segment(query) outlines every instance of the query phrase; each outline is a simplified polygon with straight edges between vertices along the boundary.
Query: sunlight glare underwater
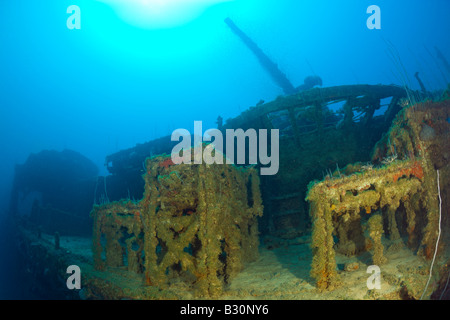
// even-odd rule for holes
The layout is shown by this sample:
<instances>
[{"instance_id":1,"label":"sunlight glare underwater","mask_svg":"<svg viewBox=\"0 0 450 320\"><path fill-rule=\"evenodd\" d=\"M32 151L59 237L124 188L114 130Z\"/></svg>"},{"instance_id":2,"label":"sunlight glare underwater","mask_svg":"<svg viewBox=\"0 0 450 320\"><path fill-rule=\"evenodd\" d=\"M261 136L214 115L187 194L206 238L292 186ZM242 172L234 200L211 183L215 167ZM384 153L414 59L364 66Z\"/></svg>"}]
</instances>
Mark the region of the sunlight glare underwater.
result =
<instances>
[{"instance_id":1,"label":"sunlight glare underwater","mask_svg":"<svg viewBox=\"0 0 450 320\"><path fill-rule=\"evenodd\" d=\"M134 26L145 29L149 29L168 28L180 26L193 20L202 14L205 10L214 5L219 3L232 1L234 0L97 0L111 6L124 21Z\"/></svg>"}]
</instances>

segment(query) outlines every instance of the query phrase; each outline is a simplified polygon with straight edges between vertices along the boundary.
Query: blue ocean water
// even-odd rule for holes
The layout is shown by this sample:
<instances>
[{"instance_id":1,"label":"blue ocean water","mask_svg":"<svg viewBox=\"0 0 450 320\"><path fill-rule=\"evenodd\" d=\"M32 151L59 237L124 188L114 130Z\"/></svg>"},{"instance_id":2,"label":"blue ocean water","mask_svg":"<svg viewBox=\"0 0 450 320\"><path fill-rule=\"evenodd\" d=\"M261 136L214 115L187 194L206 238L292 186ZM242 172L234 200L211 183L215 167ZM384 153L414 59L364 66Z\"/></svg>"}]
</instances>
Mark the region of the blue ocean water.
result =
<instances>
[{"instance_id":1,"label":"blue ocean water","mask_svg":"<svg viewBox=\"0 0 450 320\"><path fill-rule=\"evenodd\" d=\"M129 1L128 7L115 1L66 0L47 2L18 0L0 2L0 144L2 151L0 161L0 204L1 228L5 229L15 165L24 163L30 154L46 150L76 150L94 162L102 174L108 174L104 164L106 155L170 134L177 128L192 130L194 120L203 121L203 129L216 127L216 117L231 118L262 100L271 101L284 92L271 78L248 48L231 32L224 19L229 17L256 42L295 86L300 86L308 75L320 75L324 87L348 84L395 84L420 90L413 74L418 71L427 91L445 89L450 78L440 60L435 57L435 47L450 59L449 22L450 1L444 0L419 1L357 0L338 1L246 0L183 3L172 0L163 8L158 1ZM1 232L0 253L0 298L29 298L18 291L15 285L20 277L14 273L17 260L11 233L6 229ZM377 5L381 10L380 29L369 29L367 7ZM66 10L74 4L80 11L80 29L68 27L73 11Z\"/></svg>"}]
</instances>

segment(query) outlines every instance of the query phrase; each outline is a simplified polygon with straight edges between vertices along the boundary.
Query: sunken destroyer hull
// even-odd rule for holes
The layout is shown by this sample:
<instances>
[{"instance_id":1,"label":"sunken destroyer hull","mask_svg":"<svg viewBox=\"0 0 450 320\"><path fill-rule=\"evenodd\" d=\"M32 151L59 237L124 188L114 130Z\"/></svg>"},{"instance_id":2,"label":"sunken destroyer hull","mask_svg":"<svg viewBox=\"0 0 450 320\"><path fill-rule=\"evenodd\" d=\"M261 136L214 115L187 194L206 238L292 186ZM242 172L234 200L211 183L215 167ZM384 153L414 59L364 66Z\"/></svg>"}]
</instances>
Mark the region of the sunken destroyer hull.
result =
<instances>
[{"instance_id":1,"label":"sunken destroyer hull","mask_svg":"<svg viewBox=\"0 0 450 320\"><path fill-rule=\"evenodd\" d=\"M165 137L107 156L106 161L110 176L80 181L93 194L90 224L86 224L87 213L74 215L70 208L54 210L50 201L33 203L33 220L16 214L22 197L31 187L15 183L12 201L19 238L17 242L28 272L29 282L39 296L76 299L187 299L197 298L248 299L391 299L450 298L445 290L449 269L449 197L450 103L448 92L441 100L410 104L404 88L382 85L356 85L312 89L278 98L274 101L253 107L222 125L217 129L280 129L280 167L277 176L259 176L257 166L213 165L174 165L169 155L174 143ZM66 286L67 266L76 264L82 271L82 290L68 290ZM367 269L374 265L381 269L380 288L369 288ZM48 216L58 214L72 217L69 228L50 222ZM334 104L342 105L341 114L331 111ZM382 115L375 115L380 108L387 109Z\"/></svg>"}]
</instances>

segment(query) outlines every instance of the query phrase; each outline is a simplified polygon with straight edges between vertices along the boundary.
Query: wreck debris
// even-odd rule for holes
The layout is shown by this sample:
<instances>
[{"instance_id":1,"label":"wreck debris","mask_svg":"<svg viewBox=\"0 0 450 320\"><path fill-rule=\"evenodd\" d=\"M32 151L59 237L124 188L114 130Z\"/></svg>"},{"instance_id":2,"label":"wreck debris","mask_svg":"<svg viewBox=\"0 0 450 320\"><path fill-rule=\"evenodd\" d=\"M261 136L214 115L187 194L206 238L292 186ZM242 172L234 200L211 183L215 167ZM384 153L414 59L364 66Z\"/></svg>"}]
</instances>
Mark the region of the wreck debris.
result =
<instances>
[{"instance_id":1,"label":"wreck debris","mask_svg":"<svg viewBox=\"0 0 450 320\"><path fill-rule=\"evenodd\" d=\"M338 231L339 247L349 250L346 254L351 255L356 254L365 248L362 232L350 238L348 234L351 227L360 224L361 218L361 209L368 215L373 211L385 208L395 211L399 206L401 201L406 201L412 196L421 190L421 181L423 177L420 162L404 161L360 173L311 184L308 191L307 199L310 203L310 212L313 224L312 238L313 258L311 276L316 279L318 289L333 290L338 282L336 267L333 232ZM396 225L390 224L389 229L391 235L397 232Z\"/></svg>"},{"instance_id":2,"label":"wreck debris","mask_svg":"<svg viewBox=\"0 0 450 320\"><path fill-rule=\"evenodd\" d=\"M384 157L387 152L386 141L392 141L396 146L396 152L404 158L413 159L421 159L422 170L416 173L423 175L423 191L418 198L413 198L406 207L407 217L413 221L418 221L420 213L417 206L423 207L426 212L427 226L415 226L415 230L419 229L423 234L418 253L424 255L427 259L431 259L437 236L439 211L438 206L438 196L436 190L436 169L441 170L443 176L448 177L449 159L450 142L448 136L450 129L450 125L447 120L450 116L450 100L446 100L437 102L427 101L419 103L401 111L394 121L389 131L377 144L374 149L373 156L374 161ZM433 128L433 134L424 135L423 130L428 127ZM410 241L415 240L412 234ZM448 182L449 179L442 179Z\"/></svg>"},{"instance_id":3,"label":"wreck debris","mask_svg":"<svg viewBox=\"0 0 450 320\"><path fill-rule=\"evenodd\" d=\"M333 290L340 282L336 271L335 248L345 247L346 242L354 242L354 247L367 249L366 241L361 241L361 235L351 235L349 227L353 221L361 222L361 211L370 214L376 210L381 213L369 218L369 234L373 241L374 252L373 259L375 264L385 263L381 238L383 232L382 219L387 222L386 230L391 240L398 240L402 235L396 222L403 219L408 237L408 245L426 258L431 259L437 235L439 214L437 196L434 186L436 182L435 167L440 168L448 178L450 168L447 153L450 148L448 136L450 129L448 119L450 115L450 100L439 102L429 102L420 103L402 110L397 116L390 130L374 148L373 161L379 161L386 158L394 160L384 162L382 167L375 168L361 172L355 172L340 178L335 177L319 182L315 181L310 183L307 198L310 203L310 212L313 222L312 246L313 250L313 257L311 274L320 290ZM430 125L435 128L436 134L432 139L422 140L419 135L424 125ZM394 155L389 145L392 140L397 147ZM336 231L340 242L335 246L333 236ZM419 248L414 247L421 236ZM357 252L349 252L350 256ZM349 173L345 168L344 172Z\"/></svg>"},{"instance_id":4,"label":"wreck debris","mask_svg":"<svg viewBox=\"0 0 450 320\"><path fill-rule=\"evenodd\" d=\"M382 217L379 213L371 217L368 221L369 229L369 234L373 241L374 250L373 257L373 264L379 266L383 264L387 261L383 254L383 246L381 240L383 232L384 234Z\"/></svg>"},{"instance_id":5,"label":"wreck debris","mask_svg":"<svg viewBox=\"0 0 450 320\"><path fill-rule=\"evenodd\" d=\"M120 267L124 265L124 261L128 262L128 271L138 271L135 265L135 260L142 256L142 237L143 227L140 218L141 209L139 205L129 201L122 201L120 202L114 202L101 205L94 205L91 215L94 221L93 234L93 255L95 268L99 270L105 270L106 267ZM129 245L125 246L126 250L126 258L120 244L127 240L127 244L132 244L133 240L136 245L131 251Z\"/></svg>"},{"instance_id":6,"label":"wreck debris","mask_svg":"<svg viewBox=\"0 0 450 320\"><path fill-rule=\"evenodd\" d=\"M115 202L101 206L95 206L91 214L94 220L93 250L96 269L104 270L108 267L127 266L128 271L143 273L145 283L152 286L167 287L174 276L193 286L199 296L218 296L228 282L242 270L244 263L255 260L258 255L258 226L256 217L261 216L263 210L259 188L259 178L254 168L239 168L228 165L193 165L183 164L175 165L168 156L162 155L146 159L145 190L143 199L137 203L129 201Z\"/></svg>"}]
</instances>

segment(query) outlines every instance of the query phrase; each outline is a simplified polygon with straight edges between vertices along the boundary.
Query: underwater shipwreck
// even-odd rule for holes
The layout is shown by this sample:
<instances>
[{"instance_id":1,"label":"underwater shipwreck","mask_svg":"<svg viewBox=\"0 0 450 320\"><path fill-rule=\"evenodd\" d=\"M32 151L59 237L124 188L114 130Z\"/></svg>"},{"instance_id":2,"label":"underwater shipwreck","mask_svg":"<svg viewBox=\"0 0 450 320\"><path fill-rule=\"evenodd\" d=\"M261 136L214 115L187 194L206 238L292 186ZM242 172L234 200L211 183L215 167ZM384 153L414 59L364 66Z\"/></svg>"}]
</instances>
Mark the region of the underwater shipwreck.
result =
<instances>
[{"instance_id":1,"label":"underwater shipwreck","mask_svg":"<svg viewBox=\"0 0 450 320\"><path fill-rule=\"evenodd\" d=\"M108 176L99 176L88 160L81 157L68 168L66 154L33 154L25 164L17 166L12 195L12 214L17 230L17 245L22 255L30 287L39 297L71 299L425 299L450 299L450 211L450 89L431 98L426 91L414 92L407 88L394 85L348 85L322 88L318 77L308 77L300 88L294 88L252 42L231 21L227 21L230 27L255 53L286 93L271 102L261 102L224 123L219 116L217 129L279 129L279 172L272 176L259 175L258 165L176 164L169 157L174 143L167 136L106 156ZM67 170L53 180L52 173L39 171L39 163L56 157ZM81 289L69 290L66 286L67 268L75 264L81 269ZM369 287L370 269L375 265L379 271L379 286ZM55 196L55 185L64 185L64 195ZM77 206L67 207L68 199Z\"/></svg>"}]
</instances>

